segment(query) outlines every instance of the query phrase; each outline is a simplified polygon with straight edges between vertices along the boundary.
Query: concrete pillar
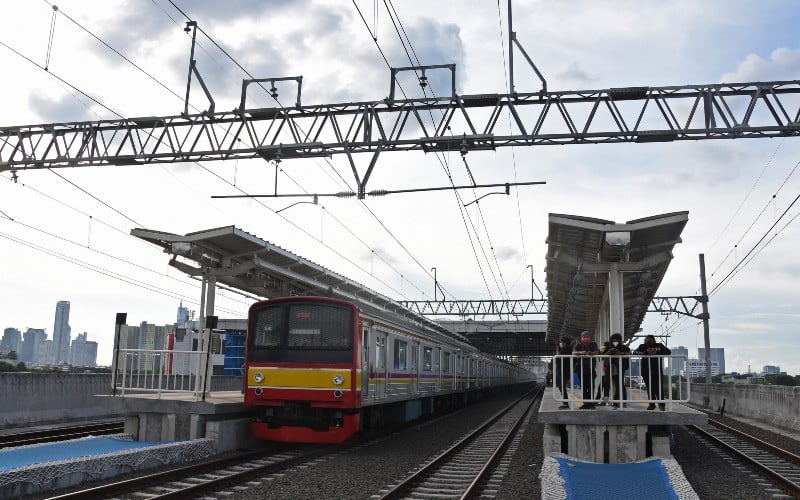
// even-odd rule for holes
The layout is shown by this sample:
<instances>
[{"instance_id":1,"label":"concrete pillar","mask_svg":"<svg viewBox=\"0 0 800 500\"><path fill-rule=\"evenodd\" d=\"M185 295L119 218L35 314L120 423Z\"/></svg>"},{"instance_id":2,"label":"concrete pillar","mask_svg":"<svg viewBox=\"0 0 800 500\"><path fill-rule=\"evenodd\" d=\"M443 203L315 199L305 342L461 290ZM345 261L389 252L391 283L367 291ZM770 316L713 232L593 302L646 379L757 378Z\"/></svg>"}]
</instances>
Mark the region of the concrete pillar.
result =
<instances>
[{"instance_id":1,"label":"concrete pillar","mask_svg":"<svg viewBox=\"0 0 800 500\"><path fill-rule=\"evenodd\" d=\"M610 263L608 274L609 320L610 334L617 333L624 334L624 312L623 289L622 274L618 269L617 263Z\"/></svg>"},{"instance_id":2,"label":"concrete pillar","mask_svg":"<svg viewBox=\"0 0 800 500\"><path fill-rule=\"evenodd\" d=\"M191 414L190 420L189 439L197 439L206 437L205 434L205 427L206 419L203 415L195 414Z\"/></svg>"},{"instance_id":3,"label":"concrete pillar","mask_svg":"<svg viewBox=\"0 0 800 500\"><path fill-rule=\"evenodd\" d=\"M567 425L568 441L568 455L581 460L598 463L604 463L604 438L605 426L579 425L571 425Z\"/></svg>"},{"instance_id":4,"label":"concrete pillar","mask_svg":"<svg viewBox=\"0 0 800 500\"><path fill-rule=\"evenodd\" d=\"M557 424L545 424L542 438L543 446L543 453L545 457L553 453L561 453L561 439L560 426Z\"/></svg>"},{"instance_id":5,"label":"concrete pillar","mask_svg":"<svg viewBox=\"0 0 800 500\"><path fill-rule=\"evenodd\" d=\"M177 441L176 432L176 414L162 414L161 432L161 436L160 441L164 442L167 441Z\"/></svg>"},{"instance_id":6,"label":"concrete pillar","mask_svg":"<svg viewBox=\"0 0 800 500\"><path fill-rule=\"evenodd\" d=\"M124 426L124 433L131 435L134 440L139 440L139 415L131 415L125 417Z\"/></svg>"},{"instance_id":7,"label":"concrete pillar","mask_svg":"<svg viewBox=\"0 0 800 500\"><path fill-rule=\"evenodd\" d=\"M636 425L636 454L637 460L642 460L647 458L646 453L646 443L647 437L648 425Z\"/></svg>"},{"instance_id":8,"label":"concrete pillar","mask_svg":"<svg viewBox=\"0 0 800 500\"><path fill-rule=\"evenodd\" d=\"M638 460L638 437L637 426L609 426L609 463L629 463Z\"/></svg>"}]
</instances>

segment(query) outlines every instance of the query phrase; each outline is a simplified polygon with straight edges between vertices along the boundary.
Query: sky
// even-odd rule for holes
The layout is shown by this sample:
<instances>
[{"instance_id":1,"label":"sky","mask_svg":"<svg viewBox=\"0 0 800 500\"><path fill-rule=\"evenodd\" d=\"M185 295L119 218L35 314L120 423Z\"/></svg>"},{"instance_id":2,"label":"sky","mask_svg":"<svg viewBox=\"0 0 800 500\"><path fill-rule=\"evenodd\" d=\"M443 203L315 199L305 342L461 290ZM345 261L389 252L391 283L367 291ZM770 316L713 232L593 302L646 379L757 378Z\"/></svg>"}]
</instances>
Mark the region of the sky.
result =
<instances>
[{"instance_id":1,"label":"sky","mask_svg":"<svg viewBox=\"0 0 800 500\"><path fill-rule=\"evenodd\" d=\"M362 200L327 198L286 208L297 199L211 199L214 195L274 193L328 193L354 189L355 183L346 158L283 161L278 167L261 159L144 166L113 166L23 171L15 184L9 172L0 172L0 328L45 328L52 337L56 302L70 300L72 337L83 332L99 344L98 363L110 363L116 312L127 312L128 323L174 323L179 303L199 312L200 284L168 266L169 255L129 234L136 227L181 234L233 225L398 300L426 300L434 297L433 270L448 299L530 298L533 281L543 292L548 213L593 217L619 222L684 210L690 217L658 296L699 295L699 255L704 253L708 280L711 347L725 347L727 371L760 371L767 363L800 375L800 361L792 348L800 318L800 223L794 221L800 210L793 202L800 193L800 137L641 144L516 147L469 153L464 163L459 154L388 153L381 155L367 188L392 190L448 186L448 170L455 184L545 181L465 205L492 190L398 194ZM47 0L0 3L0 127L127 117L176 115L183 111L190 46L183 13L194 19L211 38L198 34L197 66L221 111L238 106L244 69L258 78L303 75L302 104L378 101L389 95L390 68L411 65L391 20L398 18L421 64L456 64L459 95L508 92L508 43L506 1L399 2L299 0L247 1L57 1L57 14ZM514 1L513 30L553 91L800 79L800 43L796 28L800 4L793 1L643 1ZM644 333L667 334L669 346L703 347L703 328L696 320L650 313L642 324ZM251 300L226 291L216 297L220 317L244 317ZM537 92L542 84L516 51L514 81L519 92ZM275 106L255 89L248 94L248 106ZM449 74L432 71L431 85L442 95ZM204 109L208 105L193 81L192 109ZM399 82L411 97L422 94L406 74ZM720 288L715 288L743 257L748 263ZM281 102L294 102L292 86L279 87Z\"/></svg>"}]
</instances>

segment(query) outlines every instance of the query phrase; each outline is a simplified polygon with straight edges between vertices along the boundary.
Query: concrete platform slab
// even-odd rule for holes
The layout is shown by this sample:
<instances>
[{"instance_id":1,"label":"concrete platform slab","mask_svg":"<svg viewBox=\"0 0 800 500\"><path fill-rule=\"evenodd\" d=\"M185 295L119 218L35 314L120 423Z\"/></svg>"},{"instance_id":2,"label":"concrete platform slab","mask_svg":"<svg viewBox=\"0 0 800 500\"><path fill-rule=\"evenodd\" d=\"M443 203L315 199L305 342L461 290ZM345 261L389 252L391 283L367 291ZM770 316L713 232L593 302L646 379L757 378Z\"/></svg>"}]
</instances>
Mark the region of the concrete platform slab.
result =
<instances>
[{"instance_id":1,"label":"concrete platform slab","mask_svg":"<svg viewBox=\"0 0 800 500\"><path fill-rule=\"evenodd\" d=\"M0 451L0 498L23 498L100 479L104 479L131 472L180 463L186 463L210 457L216 453L214 440L210 439L165 443L147 443L130 440L130 436L120 435L116 436L91 437L74 440L4 449Z\"/></svg>"},{"instance_id":2,"label":"concrete platform slab","mask_svg":"<svg viewBox=\"0 0 800 500\"><path fill-rule=\"evenodd\" d=\"M159 394L153 393L125 394L125 396L98 395L94 396L101 404L121 413L155 412L162 413L186 413L206 415L218 415L245 412L244 397L240 391L218 391L207 394L205 401L198 401L194 394L186 392L164 393Z\"/></svg>"},{"instance_id":3,"label":"concrete platform slab","mask_svg":"<svg viewBox=\"0 0 800 500\"><path fill-rule=\"evenodd\" d=\"M578 409L582 405L576 401L570 402L570 409L559 409L561 403L553 399L552 388L547 388L543 397L539 412L538 419L540 423L552 424L616 426L623 425L705 425L709 421L706 414L679 403L665 401L666 411L647 410L647 403L627 403L626 408L618 408L610 406L597 406L592 410Z\"/></svg>"}]
</instances>

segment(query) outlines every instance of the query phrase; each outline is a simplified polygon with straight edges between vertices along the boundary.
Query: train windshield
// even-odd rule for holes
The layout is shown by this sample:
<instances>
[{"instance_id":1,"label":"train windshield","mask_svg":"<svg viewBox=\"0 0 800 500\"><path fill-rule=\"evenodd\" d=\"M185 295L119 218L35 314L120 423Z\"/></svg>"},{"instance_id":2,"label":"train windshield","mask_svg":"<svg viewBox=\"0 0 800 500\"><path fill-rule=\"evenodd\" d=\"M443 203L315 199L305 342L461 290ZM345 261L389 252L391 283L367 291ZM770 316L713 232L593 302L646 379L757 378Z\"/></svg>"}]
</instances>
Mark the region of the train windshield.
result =
<instances>
[{"instance_id":1,"label":"train windshield","mask_svg":"<svg viewBox=\"0 0 800 500\"><path fill-rule=\"evenodd\" d=\"M289 303L268 306L255 312L251 322L251 345L256 348L265 348L299 350L351 350L353 340L353 314L351 309L335 305L307 303Z\"/></svg>"}]
</instances>

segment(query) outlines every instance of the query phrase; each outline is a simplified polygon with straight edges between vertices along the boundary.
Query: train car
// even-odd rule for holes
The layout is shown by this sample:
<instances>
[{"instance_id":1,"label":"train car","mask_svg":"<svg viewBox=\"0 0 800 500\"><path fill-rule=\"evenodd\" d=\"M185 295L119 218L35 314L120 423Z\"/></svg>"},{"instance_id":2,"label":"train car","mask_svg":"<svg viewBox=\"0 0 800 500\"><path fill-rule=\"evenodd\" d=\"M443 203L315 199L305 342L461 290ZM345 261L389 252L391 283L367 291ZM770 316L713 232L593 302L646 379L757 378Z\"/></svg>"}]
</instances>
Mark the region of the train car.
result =
<instances>
[{"instance_id":1,"label":"train car","mask_svg":"<svg viewBox=\"0 0 800 500\"><path fill-rule=\"evenodd\" d=\"M287 442L340 443L365 427L377 426L384 421L408 421L434 411L435 407L469 399L487 388L527 381L531 376L527 370L482 353L420 317L418 321L368 305L327 297L293 296L262 301L252 305L249 312L246 352L245 403L256 412L250 430L258 439Z\"/></svg>"}]
</instances>

